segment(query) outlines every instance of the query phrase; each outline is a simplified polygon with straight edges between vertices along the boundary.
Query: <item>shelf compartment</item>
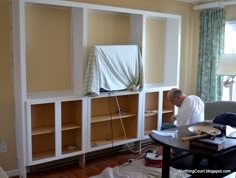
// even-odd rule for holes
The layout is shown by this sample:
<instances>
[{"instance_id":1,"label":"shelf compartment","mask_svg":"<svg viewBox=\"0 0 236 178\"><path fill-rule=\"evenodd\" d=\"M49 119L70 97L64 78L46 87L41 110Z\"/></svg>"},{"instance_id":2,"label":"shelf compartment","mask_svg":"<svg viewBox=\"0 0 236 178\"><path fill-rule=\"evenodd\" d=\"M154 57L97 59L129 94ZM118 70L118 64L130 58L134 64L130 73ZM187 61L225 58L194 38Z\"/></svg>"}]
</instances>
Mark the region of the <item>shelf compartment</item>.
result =
<instances>
[{"instance_id":1,"label":"shelf compartment","mask_svg":"<svg viewBox=\"0 0 236 178\"><path fill-rule=\"evenodd\" d=\"M82 123L82 100L77 100L73 101L66 101L61 103L62 125L62 130L65 130L77 128L81 127Z\"/></svg>"},{"instance_id":2,"label":"shelf compartment","mask_svg":"<svg viewBox=\"0 0 236 178\"><path fill-rule=\"evenodd\" d=\"M163 94L163 110L162 119L162 123L171 123L170 117L171 118L174 114L174 105L169 101L167 96L169 91L164 91Z\"/></svg>"},{"instance_id":3,"label":"shelf compartment","mask_svg":"<svg viewBox=\"0 0 236 178\"><path fill-rule=\"evenodd\" d=\"M168 99L167 95L169 91L164 91L163 94L163 110L172 110L173 111L174 110L174 106Z\"/></svg>"},{"instance_id":4,"label":"shelf compartment","mask_svg":"<svg viewBox=\"0 0 236 178\"><path fill-rule=\"evenodd\" d=\"M54 103L47 103L45 104L35 104L31 105L31 121L32 135L45 134L49 133L54 132L55 126L55 110Z\"/></svg>"},{"instance_id":5,"label":"shelf compartment","mask_svg":"<svg viewBox=\"0 0 236 178\"><path fill-rule=\"evenodd\" d=\"M131 118L122 119L122 123L120 119L112 120L104 122L98 122L91 124L91 147L92 145L92 148L95 143L100 146L104 144L104 145L112 143L112 140L116 142L125 141L125 136L126 134L126 140L130 139L131 138L137 138L137 118L135 117L129 117ZM123 123L124 129L124 131L122 125L122 124ZM118 138L120 139L115 139ZM125 129L125 133L124 132Z\"/></svg>"},{"instance_id":6,"label":"shelf compartment","mask_svg":"<svg viewBox=\"0 0 236 178\"><path fill-rule=\"evenodd\" d=\"M159 93L157 92L153 92L149 93L146 93L145 96L145 111L158 111L158 107Z\"/></svg>"},{"instance_id":7,"label":"shelf compartment","mask_svg":"<svg viewBox=\"0 0 236 178\"><path fill-rule=\"evenodd\" d=\"M137 138L138 118L138 104L139 94L131 94L129 95L110 96L101 98L92 98L91 101L91 124L90 122L91 134L90 143L92 148L94 145L99 146L109 144L113 142L118 142L125 141L125 135L122 127L121 120L123 124L126 134L127 139L133 138ZM118 113L119 109L122 113L122 120ZM114 139L118 137L120 139ZM113 113L112 115L111 117L111 113Z\"/></svg>"},{"instance_id":8,"label":"shelf compartment","mask_svg":"<svg viewBox=\"0 0 236 178\"><path fill-rule=\"evenodd\" d=\"M82 100L74 100L72 101L65 101L61 103L62 129L62 153L65 154L74 152L79 151L81 151L82 145Z\"/></svg>"},{"instance_id":9,"label":"shelf compartment","mask_svg":"<svg viewBox=\"0 0 236 178\"><path fill-rule=\"evenodd\" d=\"M81 151L82 146L81 137L82 137L81 133L81 129L74 129L72 130L67 130L62 132L62 153L65 154L74 152L79 151Z\"/></svg>"},{"instance_id":10,"label":"shelf compartment","mask_svg":"<svg viewBox=\"0 0 236 178\"><path fill-rule=\"evenodd\" d=\"M137 115L138 111L138 94L132 94L130 95L114 96L99 98L92 98L91 103L91 118L98 117L106 115L108 116L112 114L110 113L117 113L118 111L118 106L116 101L116 97L117 98L118 103L123 113L132 113Z\"/></svg>"},{"instance_id":11,"label":"shelf compartment","mask_svg":"<svg viewBox=\"0 0 236 178\"><path fill-rule=\"evenodd\" d=\"M150 92L145 94L145 105L144 122L144 135L148 135L151 131L152 130L156 130L158 126L158 111L159 93L157 92Z\"/></svg>"},{"instance_id":12,"label":"shelf compartment","mask_svg":"<svg viewBox=\"0 0 236 178\"><path fill-rule=\"evenodd\" d=\"M158 116L156 115L152 115L154 116L146 117L145 120L145 126L144 131L145 135L149 134L151 130L157 130L158 126L157 120L158 122Z\"/></svg>"},{"instance_id":13,"label":"shelf compartment","mask_svg":"<svg viewBox=\"0 0 236 178\"><path fill-rule=\"evenodd\" d=\"M56 156L55 155L55 133L48 133L50 134L45 134L32 136L32 159L33 161L42 159L52 157Z\"/></svg>"},{"instance_id":14,"label":"shelf compartment","mask_svg":"<svg viewBox=\"0 0 236 178\"><path fill-rule=\"evenodd\" d=\"M170 120L170 119L174 114L174 112L170 112L162 114L162 123L172 123Z\"/></svg>"}]
</instances>

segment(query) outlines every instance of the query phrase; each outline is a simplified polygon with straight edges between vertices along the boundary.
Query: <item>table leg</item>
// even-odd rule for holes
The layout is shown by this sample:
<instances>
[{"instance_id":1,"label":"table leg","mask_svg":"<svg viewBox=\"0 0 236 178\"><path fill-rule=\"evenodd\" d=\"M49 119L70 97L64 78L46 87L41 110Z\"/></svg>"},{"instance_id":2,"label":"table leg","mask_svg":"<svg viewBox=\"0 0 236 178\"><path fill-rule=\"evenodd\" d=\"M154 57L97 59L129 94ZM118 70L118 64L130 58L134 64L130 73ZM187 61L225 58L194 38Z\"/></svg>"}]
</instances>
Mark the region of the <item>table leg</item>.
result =
<instances>
[{"instance_id":1,"label":"table leg","mask_svg":"<svg viewBox=\"0 0 236 178\"><path fill-rule=\"evenodd\" d=\"M193 154L192 164L194 168L196 168L200 169L200 163L202 159L202 157L201 156L197 154Z\"/></svg>"},{"instance_id":2,"label":"table leg","mask_svg":"<svg viewBox=\"0 0 236 178\"><path fill-rule=\"evenodd\" d=\"M168 146L163 146L163 158L162 173L162 177L165 178L169 178L170 166L170 147Z\"/></svg>"}]
</instances>

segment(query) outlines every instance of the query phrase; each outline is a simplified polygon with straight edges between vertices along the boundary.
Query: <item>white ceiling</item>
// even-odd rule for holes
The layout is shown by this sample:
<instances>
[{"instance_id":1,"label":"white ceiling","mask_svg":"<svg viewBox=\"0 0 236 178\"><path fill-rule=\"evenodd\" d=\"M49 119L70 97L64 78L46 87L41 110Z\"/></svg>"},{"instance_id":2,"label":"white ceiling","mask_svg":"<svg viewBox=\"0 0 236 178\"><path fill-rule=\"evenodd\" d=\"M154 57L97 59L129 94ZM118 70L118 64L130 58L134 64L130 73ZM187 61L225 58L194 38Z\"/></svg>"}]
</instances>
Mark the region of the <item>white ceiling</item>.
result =
<instances>
[{"instance_id":1,"label":"white ceiling","mask_svg":"<svg viewBox=\"0 0 236 178\"><path fill-rule=\"evenodd\" d=\"M218 2L221 0L178 0L176 1L180 1L188 3L201 3L214 2ZM228 0L222 0L225 1L230 1Z\"/></svg>"}]
</instances>

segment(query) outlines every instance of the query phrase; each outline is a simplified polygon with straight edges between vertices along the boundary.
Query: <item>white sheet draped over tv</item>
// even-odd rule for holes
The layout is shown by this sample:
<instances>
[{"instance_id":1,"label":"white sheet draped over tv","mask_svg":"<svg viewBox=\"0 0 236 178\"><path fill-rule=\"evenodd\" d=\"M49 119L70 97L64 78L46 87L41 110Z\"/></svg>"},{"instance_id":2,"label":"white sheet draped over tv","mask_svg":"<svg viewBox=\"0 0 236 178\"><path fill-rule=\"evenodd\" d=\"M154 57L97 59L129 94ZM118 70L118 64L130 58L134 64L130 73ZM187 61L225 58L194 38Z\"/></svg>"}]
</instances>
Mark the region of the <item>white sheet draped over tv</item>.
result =
<instances>
[{"instance_id":1,"label":"white sheet draped over tv","mask_svg":"<svg viewBox=\"0 0 236 178\"><path fill-rule=\"evenodd\" d=\"M95 96L100 95L100 90L110 91L127 90L131 90L135 89L142 90L143 88L143 68L141 56L138 45L110 45L108 46L96 46L91 49L86 72L85 77L85 95L90 95Z\"/></svg>"}]
</instances>

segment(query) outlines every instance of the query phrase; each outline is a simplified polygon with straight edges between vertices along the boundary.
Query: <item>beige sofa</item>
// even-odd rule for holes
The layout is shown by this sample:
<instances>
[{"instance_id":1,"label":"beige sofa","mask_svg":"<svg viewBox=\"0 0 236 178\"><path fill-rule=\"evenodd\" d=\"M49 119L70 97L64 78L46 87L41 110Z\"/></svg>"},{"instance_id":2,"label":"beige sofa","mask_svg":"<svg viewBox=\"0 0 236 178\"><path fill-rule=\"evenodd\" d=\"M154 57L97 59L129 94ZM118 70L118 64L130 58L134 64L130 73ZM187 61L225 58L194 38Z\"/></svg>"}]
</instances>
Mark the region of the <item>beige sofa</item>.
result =
<instances>
[{"instance_id":1,"label":"beige sofa","mask_svg":"<svg viewBox=\"0 0 236 178\"><path fill-rule=\"evenodd\" d=\"M217 101L213 102L209 102L205 103L205 120L213 120L215 116L216 116L225 112L229 112L236 113L236 102L234 101Z\"/></svg>"}]
</instances>

